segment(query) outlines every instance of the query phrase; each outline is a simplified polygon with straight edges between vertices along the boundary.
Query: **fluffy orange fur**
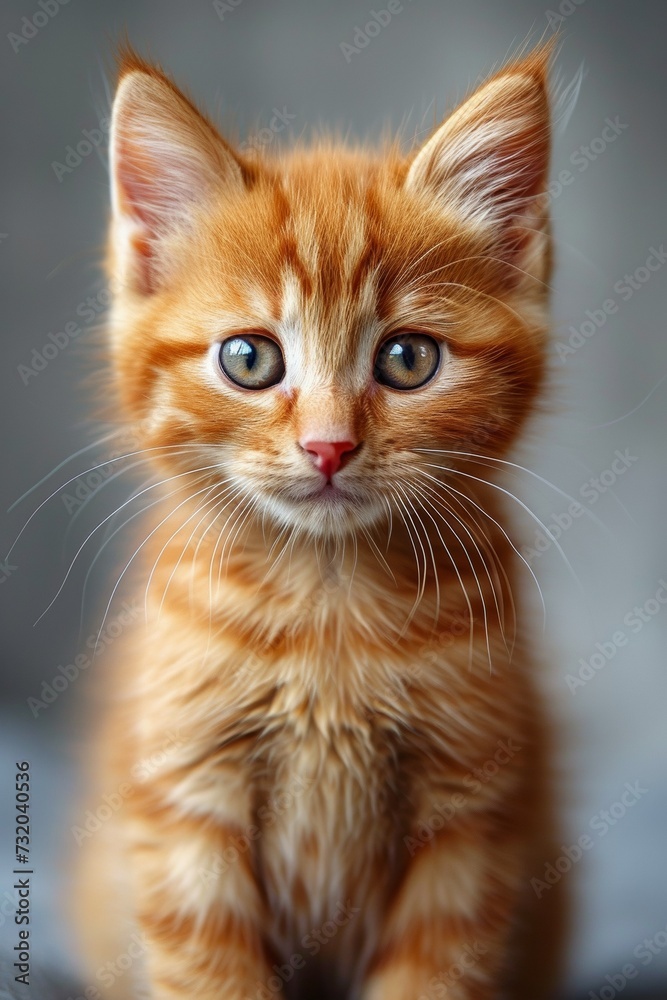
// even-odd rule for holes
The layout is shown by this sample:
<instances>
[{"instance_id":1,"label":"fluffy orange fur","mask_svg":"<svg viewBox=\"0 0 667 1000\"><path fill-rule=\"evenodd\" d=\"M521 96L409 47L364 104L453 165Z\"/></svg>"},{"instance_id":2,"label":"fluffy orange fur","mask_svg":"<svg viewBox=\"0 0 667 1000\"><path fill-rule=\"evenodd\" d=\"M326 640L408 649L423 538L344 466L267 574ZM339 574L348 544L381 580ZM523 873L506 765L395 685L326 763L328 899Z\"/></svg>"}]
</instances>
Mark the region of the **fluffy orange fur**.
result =
<instances>
[{"instance_id":1,"label":"fluffy orange fur","mask_svg":"<svg viewBox=\"0 0 667 1000\"><path fill-rule=\"evenodd\" d=\"M325 140L274 155L239 156L160 70L128 54L121 67L112 125L113 216L108 269L117 289L108 330L119 406L164 485L165 498L142 540L148 615L118 659L103 740L108 763L101 791L127 786L122 809L89 841L87 935L93 972L122 953L135 933L140 957L114 987L127 997L130 977L148 982L153 1000L246 1000L271 996L406 1000L447 995L455 1000L491 1000L511 978L516 995L535 1000L551 984L542 951L517 948L528 881L548 824L543 718L516 593L514 558L497 473L535 404L543 380L550 245L544 201L549 146L548 51L541 49L506 66L483 85L418 150L347 148ZM258 390L235 384L219 366L221 343L246 336L268 338L284 359L281 380ZM379 352L388 338L424 336L440 360L429 381L404 391L378 376ZM350 442L341 468L326 476L305 443Z\"/></svg>"}]
</instances>

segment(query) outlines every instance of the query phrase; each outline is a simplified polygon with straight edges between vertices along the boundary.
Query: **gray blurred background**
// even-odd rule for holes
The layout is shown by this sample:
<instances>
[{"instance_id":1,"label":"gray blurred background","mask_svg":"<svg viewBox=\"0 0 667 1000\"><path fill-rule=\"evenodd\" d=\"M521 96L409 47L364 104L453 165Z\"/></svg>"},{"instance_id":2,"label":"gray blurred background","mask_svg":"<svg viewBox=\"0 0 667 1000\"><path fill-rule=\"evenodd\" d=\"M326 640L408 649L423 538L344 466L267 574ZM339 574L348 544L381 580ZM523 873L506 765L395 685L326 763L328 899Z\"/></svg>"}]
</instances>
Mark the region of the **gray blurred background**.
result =
<instances>
[{"instance_id":1,"label":"gray blurred background","mask_svg":"<svg viewBox=\"0 0 667 1000\"><path fill-rule=\"evenodd\" d=\"M557 65L565 84L583 76L577 102L561 114L554 142L551 192L558 260L553 283L553 384L549 408L518 459L557 486L557 491L528 476L514 481L517 492L548 526L560 525L560 541L578 584L553 544L528 517L521 518L526 555L543 588L548 615L540 668L560 729L564 846L588 832L593 845L564 877L574 898L575 923L566 976L570 997L665 996L667 984L667 752L665 644L667 609L658 600L667 571L665 530L667 374L665 315L667 208L665 193L666 6L658 0L641 4L604 0L406 0L379 33L364 27L386 3L231 0L229 4L198 0L68 0L4 0L0 33L3 128L0 282L2 289L3 511L65 458L91 442L89 373L99 363L95 330L107 299L99 265L107 215L104 115L108 114L113 45L125 31L139 51L157 58L212 114L255 143L279 143L319 125L341 127L355 136L378 136L388 121L411 135L429 126L522 42L560 28L564 41ZM89 540L59 598L37 626L32 625L54 596L78 547L92 528L129 494L122 475L84 506L66 498L95 487L84 476L49 500L32 519L0 573L0 611L3 635L0 792L0 947L15 945L12 810L14 760L28 759L33 771L34 878L32 940L35 961L64 969L77 967L65 916L70 895L65 856L73 851L85 694L111 658L102 654L48 705L35 707L96 630L124 553L121 532L91 572L82 616L82 586L105 529ZM103 449L74 458L1 518L3 555L30 514L54 489L109 455ZM569 516L565 493L577 499L599 519ZM627 782L639 789L631 806L618 806ZM269 129L277 108L291 125L279 132ZM623 987L619 970L630 963L636 972ZM369 41L352 51L357 27Z\"/></svg>"}]
</instances>

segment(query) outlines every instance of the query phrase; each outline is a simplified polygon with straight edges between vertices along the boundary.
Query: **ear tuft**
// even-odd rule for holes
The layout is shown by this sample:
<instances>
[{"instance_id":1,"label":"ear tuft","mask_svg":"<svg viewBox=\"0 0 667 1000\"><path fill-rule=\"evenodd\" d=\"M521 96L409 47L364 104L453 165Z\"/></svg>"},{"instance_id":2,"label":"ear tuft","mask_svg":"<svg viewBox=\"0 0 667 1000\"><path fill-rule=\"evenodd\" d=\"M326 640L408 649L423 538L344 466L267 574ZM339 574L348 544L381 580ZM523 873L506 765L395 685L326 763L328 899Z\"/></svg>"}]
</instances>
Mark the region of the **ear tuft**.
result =
<instances>
[{"instance_id":1,"label":"ear tuft","mask_svg":"<svg viewBox=\"0 0 667 1000\"><path fill-rule=\"evenodd\" d=\"M433 200L444 208L456 212L466 221L486 230L497 245L497 252L509 260L530 240L531 231L542 228L545 222L541 196L546 188L550 143L550 117L547 86L548 68L552 45L539 49L526 58L509 64L482 86L447 119L418 153L409 170L406 181L407 189Z\"/></svg>"},{"instance_id":2,"label":"ear tuft","mask_svg":"<svg viewBox=\"0 0 667 1000\"><path fill-rule=\"evenodd\" d=\"M143 293L155 290L169 268L160 250L165 237L190 225L198 208L219 190L243 188L243 175L239 162L211 124L160 70L146 64L129 49L121 54L120 78L113 106L110 145L111 155L114 261L121 283Z\"/></svg>"}]
</instances>

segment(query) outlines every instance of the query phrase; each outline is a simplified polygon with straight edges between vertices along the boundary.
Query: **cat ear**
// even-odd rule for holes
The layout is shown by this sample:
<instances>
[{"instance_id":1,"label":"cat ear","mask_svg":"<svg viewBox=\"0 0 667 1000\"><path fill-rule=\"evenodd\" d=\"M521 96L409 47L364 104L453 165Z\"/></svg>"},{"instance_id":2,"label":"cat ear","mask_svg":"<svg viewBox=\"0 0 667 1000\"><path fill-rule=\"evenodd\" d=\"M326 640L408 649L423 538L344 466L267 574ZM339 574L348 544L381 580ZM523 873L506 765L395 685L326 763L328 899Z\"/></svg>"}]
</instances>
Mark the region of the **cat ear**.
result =
<instances>
[{"instance_id":1,"label":"cat ear","mask_svg":"<svg viewBox=\"0 0 667 1000\"><path fill-rule=\"evenodd\" d=\"M546 186L550 143L550 120L547 86L549 47L506 68L481 87L446 120L418 153L411 165L406 180L407 189L432 199L448 211L454 211L466 221L489 232L497 255L510 262L533 241L533 231L545 229L546 207L543 195Z\"/></svg>"},{"instance_id":2,"label":"cat ear","mask_svg":"<svg viewBox=\"0 0 667 1000\"><path fill-rule=\"evenodd\" d=\"M181 93L156 69L131 65L121 76L113 106L110 142L112 213L112 266L120 286L146 294L156 289L167 278L169 267L165 244L168 236L188 228L200 206L218 190L243 188L241 165L213 127Z\"/></svg>"}]
</instances>

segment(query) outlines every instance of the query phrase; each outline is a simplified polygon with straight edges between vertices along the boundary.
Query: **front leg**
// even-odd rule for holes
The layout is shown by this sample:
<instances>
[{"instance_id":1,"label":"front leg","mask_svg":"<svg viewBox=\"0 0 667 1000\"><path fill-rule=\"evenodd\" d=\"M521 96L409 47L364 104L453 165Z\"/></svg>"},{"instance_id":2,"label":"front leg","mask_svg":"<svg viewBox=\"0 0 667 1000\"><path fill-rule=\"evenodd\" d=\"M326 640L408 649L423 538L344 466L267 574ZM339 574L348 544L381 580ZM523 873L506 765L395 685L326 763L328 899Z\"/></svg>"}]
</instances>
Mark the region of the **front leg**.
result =
<instances>
[{"instance_id":1,"label":"front leg","mask_svg":"<svg viewBox=\"0 0 667 1000\"><path fill-rule=\"evenodd\" d=\"M211 815L189 815L163 802L133 816L131 853L135 877L137 919L146 950L147 975L151 1000L244 1000L254 997L272 976L263 946L261 928L265 921L263 904L253 871L252 850L259 832L255 826L223 823Z\"/></svg>"},{"instance_id":2,"label":"front leg","mask_svg":"<svg viewBox=\"0 0 667 1000\"><path fill-rule=\"evenodd\" d=\"M407 855L407 866L380 933L380 941L361 993L362 1000L433 1000L443 996L451 1000L495 1000L500 996L499 985L506 965L512 921L522 886L523 836L511 803L499 799L486 801L463 790L454 793L425 794L409 833L402 842Z\"/></svg>"}]
</instances>

